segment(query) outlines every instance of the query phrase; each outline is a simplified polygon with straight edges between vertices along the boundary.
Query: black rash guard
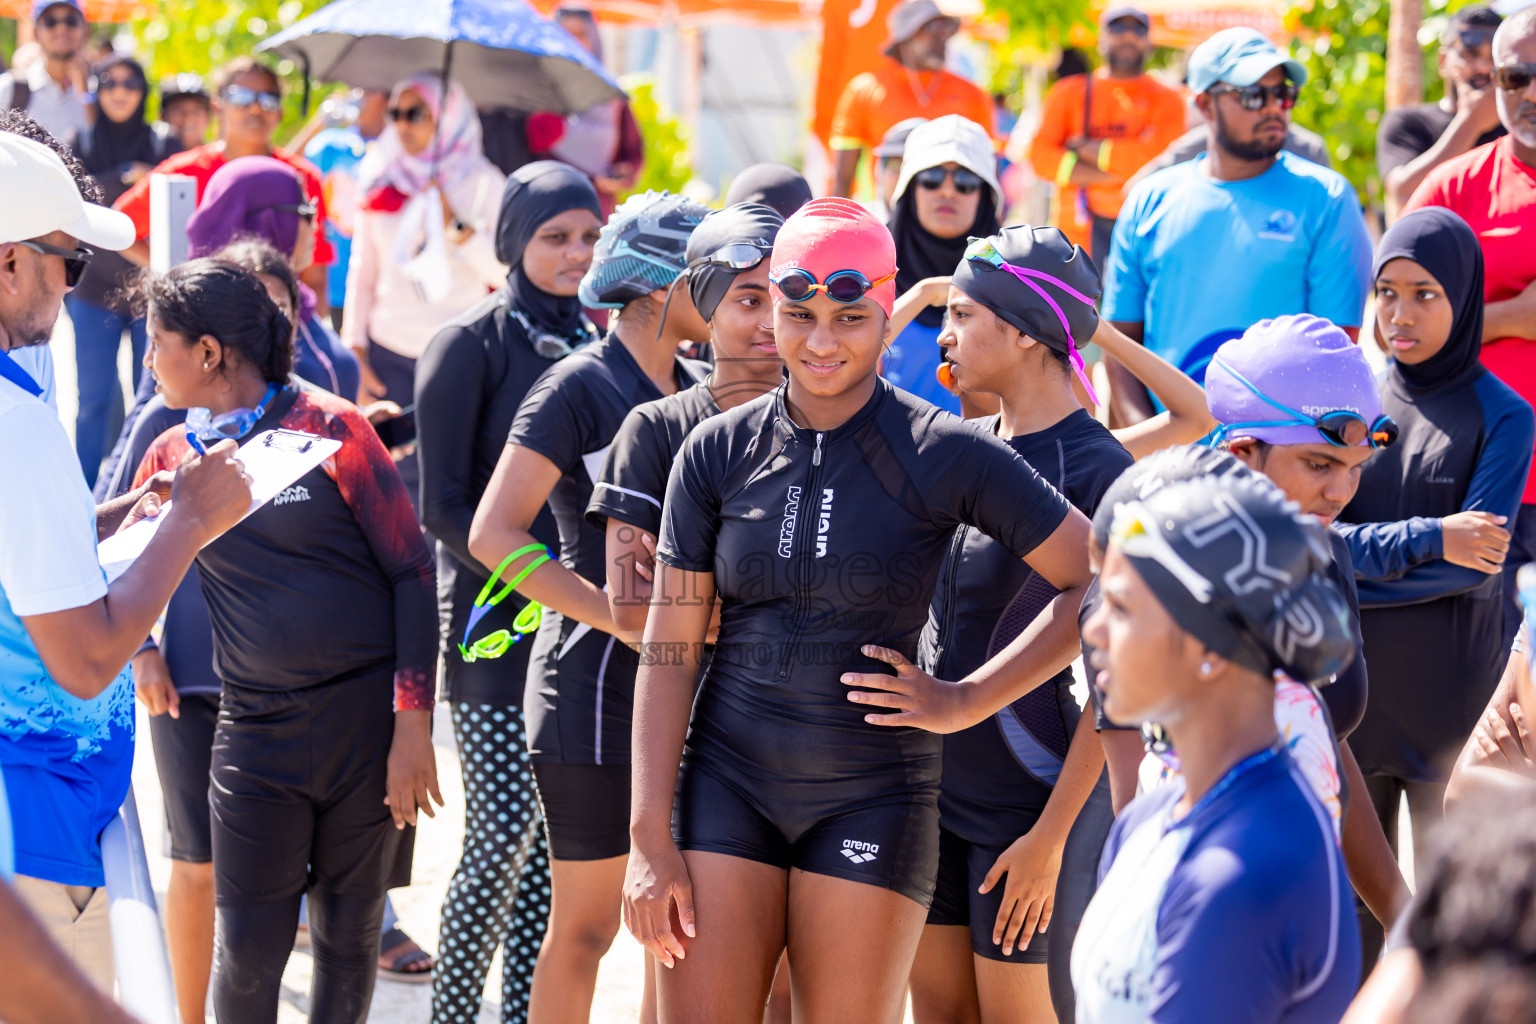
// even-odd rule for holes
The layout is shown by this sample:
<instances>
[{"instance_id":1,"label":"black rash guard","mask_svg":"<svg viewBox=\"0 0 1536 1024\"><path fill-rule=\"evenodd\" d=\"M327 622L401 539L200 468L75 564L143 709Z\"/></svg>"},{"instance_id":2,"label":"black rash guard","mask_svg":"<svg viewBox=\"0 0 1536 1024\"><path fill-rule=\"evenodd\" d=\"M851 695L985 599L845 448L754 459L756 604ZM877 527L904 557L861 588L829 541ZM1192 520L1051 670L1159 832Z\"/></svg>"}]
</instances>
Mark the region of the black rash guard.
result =
<instances>
[{"instance_id":1,"label":"black rash guard","mask_svg":"<svg viewBox=\"0 0 1536 1024\"><path fill-rule=\"evenodd\" d=\"M861 653L862 644L884 645L914 659L937 573L957 527L975 525L1021 559L1049 537L1072 511L1070 505L1004 442L878 378L869 401L841 427L821 432L795 426L785 409L785 387L703 422L688 437L667 486L657 558L676 569L713 573L722 604L719 640L702 684L686 744L676 827L681 848L706 849L884 886L928 904L937 863L937 796L942 738L920 730L865 723L866 708L849 701L841 673L889 670Z\"/></svg>"},{"instance_id":2,"label":"black rash guard","mask_svg":"<svg viewBox=\"0 0 1536 1024\"><path fill-rule=\"evenodd\" d=\"M563 474L546 501L558 525L560 561L599 588L606 584L605 536L585 516L604 459L626 415L637 405L664 397L619 340L611 335L559 361L534 383L518 410L507 440L548 458ZM580 764L623 764L629 761L633 686L639 655L614 637L546 609L531 652L524 703L532 760ZM706 376L707 368L678 357L673 365L678 388L686 389Z\"/></svg>"},{"instance_id":3,"label":"black rash guard","mask_svg":"<svg viewBox=\"0 0 1536 1024\"><path fill-rule=\"evenodd\" d=\"M1443 779L1439 758L1459 747L1476 723L1506 664L1510 639L1505 635L1500 577L1444 562L1439 518L1464 510L1480 510L1516 519L1536 434L1531 406L1479 364L1442 385L1412 389L1393 365L1381 381L1383 410L1399 424L1399 440L1366 463L1355 499L1344 509L1337 528L1348 541L1358 579L1364 649L1373 672L1372 701L1351 744L1364 773L1423 783Z\"/></svg>"},{"instance_id":4,"label":"black rash guard","mask_svg":"<svg viewBox=\"0 0 1536 1024\"><path fill-rule=\"evenodd\" d=\"M940 806L942 826L968 842L1004 848L1033 827L1060 772L1077 718L1070 667L985 721L945 738ZM955 534L940 574L922 637L918 664L933 675L949 681L963 678L1012 641L1057 592L991 537L963 526ZM1104 492L1134 460L1107 429L1081 408L1047 429L1010 438L1006 443L1087 516L1091 516ZM976 421L987 432L996 433L998 416Z\"/></svg>"},{"instance_id":5,"label":"black rash guard","mask_svg":"<svg viewBox=\"0 0 1536 1024\"><path fill-rule=\"evenodd\" d=\"M538 355L523 328L510 314L511 294L504 288L444 327L428 346L416 365L415 390L422 525L438 540L438 606L444 664L442 700L474 704L521 705L532 637L514 644L501 658L465 663L457 651L471 607L490 573L469 552L468 539L474 513L498 462L517 411L532 384L556 361ZM472 640L509 628L527 600L514 592L481 619ZM558 544L558 531L548 505L542 506L528 532L554 550Z\"/></svg>"},{"instance_id":6,"label":"black rash guard","mask_svg":"<svg viewBox=\"0 0 1536 1024\"><path fill-rule=\"evenodd\" d=\"M627 416L614 439L586 513L588 523L604 531L610 516L649 533L653 538L659 536L666 486L673 464L692 428L720 411L707 380L675 394L634 408Z\"/></svg>"}]
</instances>

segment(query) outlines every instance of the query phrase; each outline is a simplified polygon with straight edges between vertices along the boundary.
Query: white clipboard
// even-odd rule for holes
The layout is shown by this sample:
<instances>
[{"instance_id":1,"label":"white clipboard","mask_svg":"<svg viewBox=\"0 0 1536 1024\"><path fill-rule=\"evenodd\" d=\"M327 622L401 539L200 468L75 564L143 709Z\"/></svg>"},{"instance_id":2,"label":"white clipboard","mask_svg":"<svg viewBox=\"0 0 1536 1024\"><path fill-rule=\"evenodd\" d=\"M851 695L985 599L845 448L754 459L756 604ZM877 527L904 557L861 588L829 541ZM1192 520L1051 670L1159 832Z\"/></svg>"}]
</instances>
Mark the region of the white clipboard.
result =
<instances>
[{"instance_id":1,"label":"white clipboard","mask_svg":"<svg viewBox=\"0 0 1536 1024\"><path fill-rule=\"evenodd\" d=\"M250 478L253 501L246 514L248 516L330 458L343 446L341 441L290 430L276 429L262 432L241 445L236 454ZM109 584L119 576L142 554L157 531L171 503L167 500L159 517L144 520L102 541L98 547L98 558Z\"/></svg>"}]
</instances>

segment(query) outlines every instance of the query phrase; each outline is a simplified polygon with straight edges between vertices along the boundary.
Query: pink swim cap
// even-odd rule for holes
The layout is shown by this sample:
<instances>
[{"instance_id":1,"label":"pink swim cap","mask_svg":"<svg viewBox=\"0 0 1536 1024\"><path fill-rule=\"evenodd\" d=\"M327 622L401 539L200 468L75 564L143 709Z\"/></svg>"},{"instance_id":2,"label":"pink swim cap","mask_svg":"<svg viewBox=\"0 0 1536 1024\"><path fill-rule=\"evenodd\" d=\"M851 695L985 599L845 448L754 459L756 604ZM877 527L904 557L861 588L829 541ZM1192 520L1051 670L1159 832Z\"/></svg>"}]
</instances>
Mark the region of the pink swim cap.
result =
<instances>
[{"instance_id":1,"label":"pink swim cap","mask_svg":"<svg viewBox=\"0 0 1536 1024\"><path fill-rule=\"evenodd\" d=\"M797 268L807 271L819 282L825 282L829 275L844 270L858 270L871 282L894 274L896 267L895 243L888 229L858 203L842 198L823 198L807 203L785 221L776 238L770 264L770 277L777 278L786 270ZM896 296L895 282L891 279L873 288L866 294L890 316ZM772 292L777 301L784 297L775 285Z\"/></svg>"}]
</instances>

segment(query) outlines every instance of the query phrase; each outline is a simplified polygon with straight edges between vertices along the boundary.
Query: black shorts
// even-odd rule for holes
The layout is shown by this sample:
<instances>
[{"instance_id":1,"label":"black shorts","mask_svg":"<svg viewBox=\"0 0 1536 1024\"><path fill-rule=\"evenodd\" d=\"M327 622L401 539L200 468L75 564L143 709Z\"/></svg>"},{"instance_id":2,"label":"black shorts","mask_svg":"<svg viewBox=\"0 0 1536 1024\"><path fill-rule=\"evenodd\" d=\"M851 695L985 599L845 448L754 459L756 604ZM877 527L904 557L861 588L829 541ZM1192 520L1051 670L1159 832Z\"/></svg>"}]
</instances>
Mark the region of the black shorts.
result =
<instances>
[{"instance_id":1,"label":"black shorts","mask_svg":"<svg viewBox=\"0 0 1536 1024\"><path fill-rule=\"evenodd\" d=\"M533 762L533 770L545 821L550 857L555 860L592 861L628 855L630 844L629 830L631 777L629 764L570 764L554 762Z\"/></svg>"},{"instance_id":2,"label":"black shorts","mask_svg":"<svg viewBox=\"0 0 1536 1024\"><path fill-rule=\"evenodd\" d=\"M322 886L331 892L370 896L410 884L414 829L397 830L385 802L388 754L394 734L392 668L296 691L259 691L225 684L212 751L210 802L216 901L222 905L259 902L295 896L310 886Z\"/></svg>"},{"instance_id":3,"label":"black shorts","mask_svg":"<svg viewBox=\"0 0 1536 1024\"><path fill-rule=\"evenodd\" d=\"M851 880L895 891L926 907L933 896L938 857L937 779L930 785L913 785L905 773L812 782L766 780L712 759L697 758L683 762L672 829L679 849L722 853L780 867Z\"/></svg>"},{"instance_id":4,"label":"black shorts","mask_svg":"<svg viewBox=\"0 0 1536 1024\"><path fill-rule=\"evenodd\" d=\"M164 803L167 828L167 854L170 859L190 863L207 863L212 860L209 801L209 774L220 697L213 693L180 694L179 719L166 714L149 717L150 735Z\"/></svg>"},{"instance_id":5,"label":"black shorts","mask_svg":"<svg viewBox=\"0 0 1536 1024\"><path fill-rule=\"evenodd\" d=\"M1016 946L1011 954L1003 955L1002 946L993 942L993 931L1006 889L1006 875L985 895L978 891L987 874L1006 848L994 848L971 843L946 830L941 830L939 841L939 862L936 886L927 921L928 925L969 926L973 953L983 958L1004 963L1046 964L1048 954L1048 933L1035 932L1024 947Z\"/></svg>"}]
</instances>

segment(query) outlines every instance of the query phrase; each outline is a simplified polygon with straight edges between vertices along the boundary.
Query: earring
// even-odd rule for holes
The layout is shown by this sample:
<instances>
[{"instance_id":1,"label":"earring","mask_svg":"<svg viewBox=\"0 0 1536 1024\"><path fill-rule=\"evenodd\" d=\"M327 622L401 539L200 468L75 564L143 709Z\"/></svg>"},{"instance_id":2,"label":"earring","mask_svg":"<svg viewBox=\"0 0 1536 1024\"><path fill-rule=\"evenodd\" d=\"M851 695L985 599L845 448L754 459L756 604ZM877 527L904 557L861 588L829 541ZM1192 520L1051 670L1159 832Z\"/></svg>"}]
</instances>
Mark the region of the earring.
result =
<instances>
[{"instance_id":1,"label":"earring","mask_svg":"<svg viewBox=\"0 0 1536 1024\"><path fill-rule=\"evenodd\" d=\"M1201 671L1202 675L1210 676L1213 670L1211 663L1208 661L1203 661L1201 665Z\"/></svg>"},{"instance_id":2,"label":"earring","mask_svg":"<svg viewBox=\"0 0 1536 1024\"><path fill-rule=\"evenodd\" d=\"M202 365L203 370L206 372L210 369L210 362L207 360L205 360Z\"/></svg>"}]
</instances>

